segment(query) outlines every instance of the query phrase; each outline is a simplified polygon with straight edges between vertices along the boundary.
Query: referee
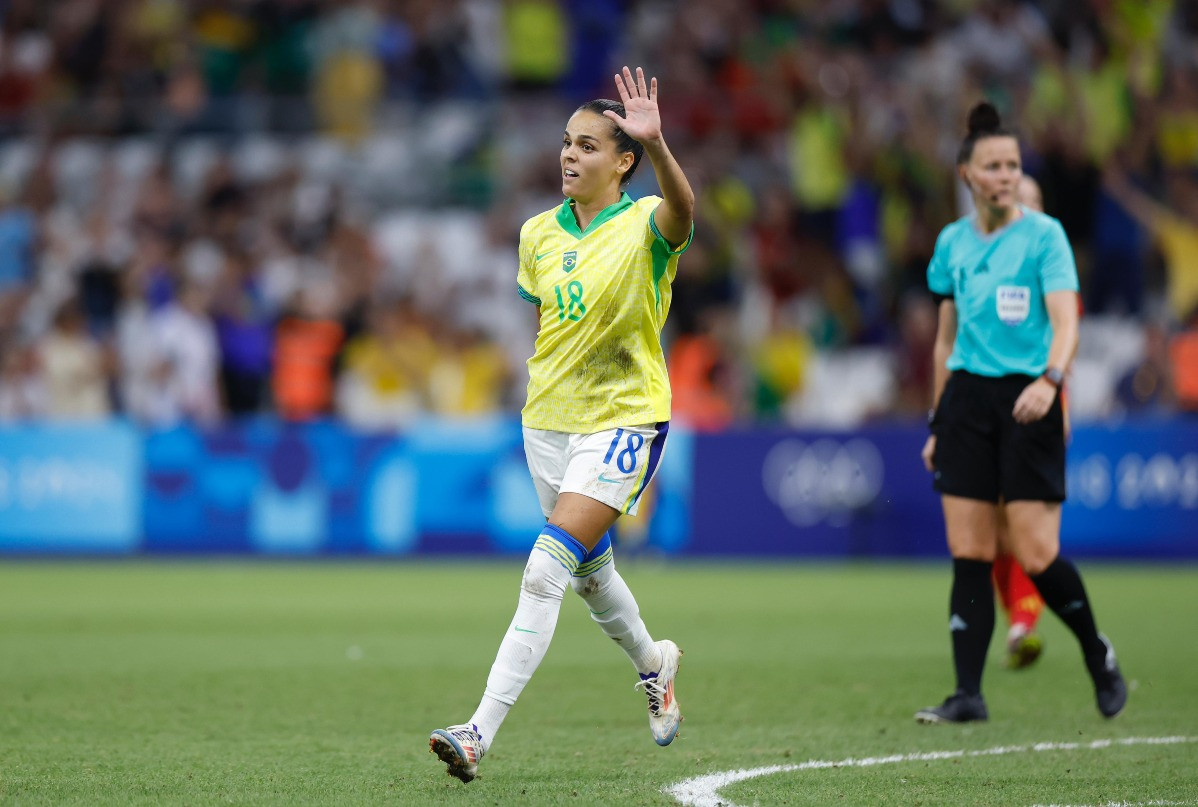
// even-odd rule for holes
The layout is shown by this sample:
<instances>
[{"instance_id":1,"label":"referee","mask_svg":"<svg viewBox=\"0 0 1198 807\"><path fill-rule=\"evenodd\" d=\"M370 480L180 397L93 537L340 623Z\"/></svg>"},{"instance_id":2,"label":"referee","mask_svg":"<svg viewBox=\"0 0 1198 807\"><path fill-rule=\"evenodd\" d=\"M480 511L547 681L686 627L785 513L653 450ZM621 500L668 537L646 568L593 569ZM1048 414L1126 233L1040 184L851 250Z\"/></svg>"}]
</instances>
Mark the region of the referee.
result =
<instances>
[{"instance_id":1,"label":"referee","mask_svg":"<svg viewBox=\"0 0 1198 807\"><path fill-rule=\"evenodd\" d=\"M972 196L977 212L943 228L928 270L928 284L939 303L931 431L921 456L942 499L948 546L954 562L949 618L957 688L941 705L919 711L915 717L921 724L986 720L989 715L980 689L983 669L996 618L991 573L997 546L996 516L1002 506L1009 526L1011 549L1050 607L1078 638L1102 715L1114 718L1124 707L1128 693L1109 641L1099 633L1079 571L1059 553L1061 503L1065 497L1065 441L1060 388L1078 343L1077 273L1070 245L1058 220L1016 203L1016 192L1022 172L1019 144L991 104L983 102L972 108L957 162L958 172Z\"/></svg>"}]
</instances>

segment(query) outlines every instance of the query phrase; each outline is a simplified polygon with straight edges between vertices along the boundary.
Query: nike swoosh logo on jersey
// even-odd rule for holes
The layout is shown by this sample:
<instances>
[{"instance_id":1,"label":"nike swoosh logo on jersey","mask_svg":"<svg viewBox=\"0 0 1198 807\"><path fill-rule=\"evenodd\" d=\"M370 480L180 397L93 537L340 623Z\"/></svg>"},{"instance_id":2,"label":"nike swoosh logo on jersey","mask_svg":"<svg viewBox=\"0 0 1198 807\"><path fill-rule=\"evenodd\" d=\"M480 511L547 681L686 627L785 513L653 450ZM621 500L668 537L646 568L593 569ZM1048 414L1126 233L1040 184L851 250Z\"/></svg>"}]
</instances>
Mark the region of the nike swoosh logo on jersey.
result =
<instances>
[{"instance_id":1,"label":"nike swoosh logo on jersey","mask_svg":"<svg viewBox=\"0 0 1198 807\"><path fill-rule=\"evenodd\" d=\"M553 250L535 256L535 261L539 261L543 258L551 254L553 254Z\"/></svg>"},{"instance_id":2,"label":"nike swoosh logo on jersey","mask_svg":"<svg viewBox=\"0 0 1198 807\"><path fill-rule=\"evenodd\" d=\"M625 480L622 479L614 479L608 478L605 474L601 473L598 477L598 480L602 482L618 484Z\"/></svg>"}]
</instances>

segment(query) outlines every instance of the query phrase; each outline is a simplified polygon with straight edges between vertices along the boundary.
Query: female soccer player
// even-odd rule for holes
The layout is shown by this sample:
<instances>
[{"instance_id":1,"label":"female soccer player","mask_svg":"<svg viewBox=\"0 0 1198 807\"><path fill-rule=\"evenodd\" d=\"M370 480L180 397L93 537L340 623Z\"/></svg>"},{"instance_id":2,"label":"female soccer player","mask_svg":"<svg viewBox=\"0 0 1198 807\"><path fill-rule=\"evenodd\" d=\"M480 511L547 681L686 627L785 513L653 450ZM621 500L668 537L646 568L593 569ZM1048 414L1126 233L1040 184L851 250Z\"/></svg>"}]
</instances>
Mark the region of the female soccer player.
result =
<instances>
[{"instance_id":1,"label":"female soccer player","mask_svg":"<svg viewBox=\"0 0 1198 807\"><path fill-rule=\"evenodd\" d=\"M663 138L657 100L657 81L625 67L614 79L621 101L595 100L580 106L566 124L560 158L564 204L528 220L520 232L518 284L520 296L539 307L540 319L523 416L525 454L547 524L537 538L524 571L517 608L488 677L484 697L469 722L431 732L430 748L459 780L471 782L500 725L548 650L567 586L581 596L604 633L620 645L638 671L648 702L650 728L657 744L672 742L682 719L673 689L681 652L673 641L651 639L633 596L614 566L609 531L621 513L633 514L660 461L668 432L670 388L660 339L679 257L691 241L694 193ZM621 191L647 153L663 196L634 200Z\"/></svg>"},{"instance_id":2,"label":"female soccer player","mask_svg":"<svg viewBox=\"0 0 1198 807\"><path fill-rule=\"evenodd\" d=\"M1047 604L1078 637L1101 714L1114 718L1125 706L1127 691L1110 642L1098 632L1082 580L1076 568L1058 552L1061 504L1065 496L1065 446L1062 408L1058 393L1078 340L1077 274L1071 249L1059 221L1017 204L1015 193L1022 172L1019 145L992 105L981 102L970 113L967 133L958 155L958 168L978 211L949 225L941 232L928 271L928 286L940 301L936 346L933 432L921 453L941 497L954 573L950 597L950 627L958 689L940 705L916 712L919 723L982 721L989 717L981 692L982 671L995 620L991 569L997 546L996 515L1001 498L1013 554L1032 579Z\"/></svg>"}]
</instances>

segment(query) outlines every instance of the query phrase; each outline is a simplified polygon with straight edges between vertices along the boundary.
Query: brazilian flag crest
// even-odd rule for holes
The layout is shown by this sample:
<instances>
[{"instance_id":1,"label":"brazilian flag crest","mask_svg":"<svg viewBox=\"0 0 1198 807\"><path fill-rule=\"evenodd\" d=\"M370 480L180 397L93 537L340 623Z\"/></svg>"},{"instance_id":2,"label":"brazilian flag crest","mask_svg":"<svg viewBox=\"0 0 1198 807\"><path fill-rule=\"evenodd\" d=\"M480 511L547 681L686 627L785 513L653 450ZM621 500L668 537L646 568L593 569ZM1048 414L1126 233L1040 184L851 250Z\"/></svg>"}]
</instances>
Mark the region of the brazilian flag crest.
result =
<instances>
[{"instance_id":1,"label":"brazilian flag crest","mask_svg":"<svg viewBox=\"0 0 1198 807\"><path fill-rule=\"evenodd\" d=\"M577 263L577 251L569 251L564 253L563 258L563 263L562 267L564 272L568 273L576 267Z\"/></svg>"}]
</instances>

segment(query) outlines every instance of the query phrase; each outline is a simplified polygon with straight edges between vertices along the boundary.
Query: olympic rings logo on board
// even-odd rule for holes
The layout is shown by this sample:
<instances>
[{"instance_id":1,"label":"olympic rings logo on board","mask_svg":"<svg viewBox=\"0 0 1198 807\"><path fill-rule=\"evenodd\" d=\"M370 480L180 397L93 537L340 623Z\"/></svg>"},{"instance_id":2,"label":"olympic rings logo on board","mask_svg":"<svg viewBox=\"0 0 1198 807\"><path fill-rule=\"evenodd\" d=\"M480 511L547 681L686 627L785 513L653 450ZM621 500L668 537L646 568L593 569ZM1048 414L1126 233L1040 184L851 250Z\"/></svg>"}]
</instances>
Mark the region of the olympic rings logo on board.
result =
<instances>
[{"instance_id":1,"label":"olympic rings logo on board","mask_svg":"<svg viewBox=\"0 0 1198 807\"><path fill-rule=\"evenodd\" d=\"M1190 452L1178 457L1162 452L1158 452L1150 456L1128 453L1118 457L1116 462L1101 454L1093 454L1073 463L1069 475L1069 493L1089 509L1099 509L1107 506L1113 501L1120 510L1132 510L1162 508L1198 509L1198 454Z\"/></svg>"},{"instance_id":2,"label":"olympic rings logo on board","mask_svg":"<svg viewBox=\"0 0 1198 807\"><path fill-rule=\"evenodd\" d=\"M825 520L829 526L845 526L851 521L854 513L872 504L881 492L884 479L884 463L878 448L868 440L856 438L843 442L830 438L821 438L809 443L796 439L786 439L772 447L763 461L762 480L766 494L792 524L799 526L811 526Z\"/></svg>"}]
</instances>

